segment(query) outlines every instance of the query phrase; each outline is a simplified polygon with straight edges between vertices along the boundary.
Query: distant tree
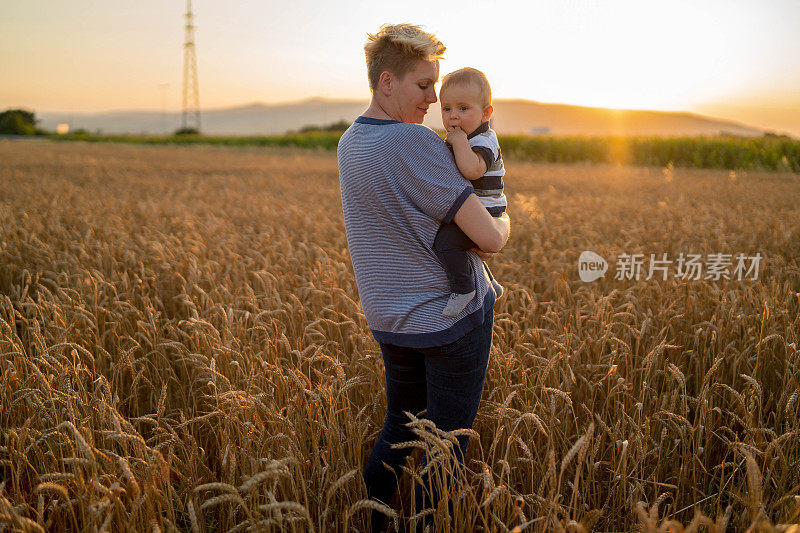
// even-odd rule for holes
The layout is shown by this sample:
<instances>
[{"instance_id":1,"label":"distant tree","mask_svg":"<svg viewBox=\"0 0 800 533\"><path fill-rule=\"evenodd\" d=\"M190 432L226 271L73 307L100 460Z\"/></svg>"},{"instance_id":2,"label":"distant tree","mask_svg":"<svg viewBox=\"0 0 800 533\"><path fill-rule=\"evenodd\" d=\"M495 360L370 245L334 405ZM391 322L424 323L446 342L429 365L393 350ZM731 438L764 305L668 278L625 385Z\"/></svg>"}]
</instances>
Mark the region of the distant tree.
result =
<instances>
[{"instance_id":1,"label":"distant tree","mask_svg":"<svg viewBox=\"0 0 800 533\"><path fill-rule=\"evenodd\" d=\"M768 139L783 140L791 140L791 136L784 134L779 134L773 131L766 131L763 135L763 137Z\"/></svg>"},{"instance_id":2,"label":"distant tree","mask_svg":"<svg viewBox=\"0 0 800 533\"><path fill-rule=\"evenodd\" d=\"M20 109L9 109L0 113L0 134L25 135L33 135L38 133L36 125L37 121L33 112Z\"/></svg>"},{"instance_id":3,"label":"distant tree","mask_svg":"<svg viewBox=\"0 0 800 533\"><path fill-rule=\"evenodd\" d=\"M174 134L175 136L188 135L199 135L199 130L195 128L189 127L185 127L187 128L182 128L175 131Z\"/></svg>"},{"instance_id":4,"label":"distant tree","mask_svg":"<svg viewBox=\"0 0 800 533\"><path fill-rule=\"evenodd\" d=\"M342 132L346 130L350 127L351 123L343 119L336 122L326 125L322 126L316 125L308 125L301 128L297 133L322 132Z\"/></svg>"}]
</instances>

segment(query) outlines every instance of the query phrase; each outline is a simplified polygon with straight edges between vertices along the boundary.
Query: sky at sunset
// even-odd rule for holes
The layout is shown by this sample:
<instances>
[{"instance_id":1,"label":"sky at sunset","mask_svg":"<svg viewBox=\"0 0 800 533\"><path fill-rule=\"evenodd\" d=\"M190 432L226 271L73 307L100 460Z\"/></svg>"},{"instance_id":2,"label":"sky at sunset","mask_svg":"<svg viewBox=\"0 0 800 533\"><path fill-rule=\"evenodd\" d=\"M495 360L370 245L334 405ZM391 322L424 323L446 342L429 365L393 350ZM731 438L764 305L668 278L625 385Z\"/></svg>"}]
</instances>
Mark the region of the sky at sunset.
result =
<instances>
[{"instance_id":1,"label":"sky at sunset","mask_svg":"<svg viewBox=\"0 0 800 533\"><path fill-rule=\"evenodd\" d=\"M388 2L352 0L325 3L302 0L287 2L194 0L201 108L231 107L254 102L288 102L312 97L368 99L363 52L364 36L386 22L413 22L436 34L448 48L440 69L442 74L468 65L484 71L492 84L494 97L620 108L694 111L800 135L800 0L725 0L617 1L563 0L427 2ZM138 109L161 110L164 89L169 110L180 110L185 1L175 0L57 0L0 0L0 54L3 73L0 79L0 109L23 106L38 112L89 112Z\"/></svg>"}]
</instances>

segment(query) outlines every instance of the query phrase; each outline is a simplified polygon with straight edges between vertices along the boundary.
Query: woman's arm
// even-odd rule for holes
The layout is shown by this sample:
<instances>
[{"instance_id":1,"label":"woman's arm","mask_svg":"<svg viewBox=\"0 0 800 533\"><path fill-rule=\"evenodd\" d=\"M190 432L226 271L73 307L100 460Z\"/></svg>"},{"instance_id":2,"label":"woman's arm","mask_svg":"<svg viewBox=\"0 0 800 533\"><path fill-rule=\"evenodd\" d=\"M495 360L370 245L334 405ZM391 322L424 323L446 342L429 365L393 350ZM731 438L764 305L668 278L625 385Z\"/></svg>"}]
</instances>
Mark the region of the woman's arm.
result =
<instances>
[{"instance_id":1,"label":"woman's arm","mask_svg":"<svg viewBox=\"0 0 800 533\"><path fill-rule=\"evenodd\" d=\"M409 174L404 178L396 178L395 185L400 189L407 200L416 205L419 210L432 218L446 223L453 220L479 248L486 252L495 253L503 247L509 236L510 224L507 214L497 219L491 216L476 195L472 192L453 162L453 158L445 144L437 134L426 127L407 125L405 134L395 152ZM461 200L466 193L466 200Z\"/></svg>"},{"instance_id":2,"label":"woman's arm","mask_svg":"<svg viewBox=\"0 0 800 533\"><path fill-rule=\"evenodd\" d=\"M475 194L471 194L457 211L453 220L476 245L485 252L495 253L500 251L507 241L510 234L510 220L506 212L500 217L492 217Z\"/></svg>"}]
</instances>

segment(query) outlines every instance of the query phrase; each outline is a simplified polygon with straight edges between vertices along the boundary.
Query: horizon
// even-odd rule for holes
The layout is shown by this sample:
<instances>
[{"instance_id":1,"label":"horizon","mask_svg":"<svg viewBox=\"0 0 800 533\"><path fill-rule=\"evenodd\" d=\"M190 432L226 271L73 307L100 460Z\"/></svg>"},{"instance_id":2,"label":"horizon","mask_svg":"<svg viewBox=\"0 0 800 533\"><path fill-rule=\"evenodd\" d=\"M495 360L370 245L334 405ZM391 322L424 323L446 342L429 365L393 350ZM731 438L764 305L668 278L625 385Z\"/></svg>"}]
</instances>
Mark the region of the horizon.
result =
<instances>
[{"instance_id":1,"label":"horizon","mask_svg":"<svg viewBox=\"0 0 800 533\"><path fill-rule=\"evenodd\" d=\"M560 102L546 102L522 98L493 98L493 102L520 102L550 106L561 106L610 111L633 112L642 112L690 115L764 130L771 133L785 133L773 131L756 125L725 117L685 110L638 109L632 108L612 108L571 104ZM263 107L297 105L317 101L335 103L358 103L369 104L369 99L359 98L338 98L319 96L310 96L299 99L273 102L261 101L255 101L217 107L201 109L201 113L213 111L224 111L256 106L265 106ZM118 108L98 111L80 112L74 112L59 110L48 110L40 111L36 110L37 116L46 115L99 115L121 113L155 113L180 114L182 109L168 109L164 110L151 108L135 109ZM437 101L433 106L439 106Z\"/></svg>"},{"instance_id":2,"label":"horizon","mask_svg":"<svg viewBox=\"0 0 800 533\"><path fill-rule=\"evenodd\" d=\"M800 137L800 61L792 51L800 47L800 36L790 22L800 17L800 5L786 0L761 3L751 0L709 1L699 5L680 0L666 7L652 2L592 1L490 4L465 2L463 22L454 25L448 16L434 14L421 2L397 6L348 0L345 5L317 6L306 0L282 7L281 17L273 17L270 4L243 6L201 0L193 2L201 112L256 104L284 105L316 99L358 101L370 99L362 53L367 32L375 32L382 22L411 21L436 34L448 46L439 76L468 64L486 72L496 99L608 109L690 113ZM97 114L117 112L180 112L184 3L148 0L132 5L115 1L87 7L77 2L48 3L38 0L19 4L2 0L6 15L0 25L7 38L0 44L12 75L0 80L0 107L25 108L40 114ZM494 14L492 26L482 22L487 9ZM488 35L488 47L473 36ZM311 9L321 16L308 19Z\"/></svg>"},{"instance_id":3,"label":"horizon","mask_svg":"<svg viewBox=\"0 0 800 533\"><path fill-rule=\"evenodd\" d=\"M520 102L550 106L561 106L610 111L662 113L666 114L687 115L718 121L749 128L760 129L767 133L788 135L792 137L799 138L800 134L784 131L773 130L742 121L721 116L684 110L634 109L606 108L602 107L584 106L559 102L544 102L522 98L492 98L496 102ZM275 102L255 101L204 109L201 108L201 113L212 111L224 111L256 106L265 106L263 107L297 105L317 101L335 103L361 103L368 106L369 99L360 98L335 98L320 96L311 96L299 99ZM148 113L159 114L163 112L173 115L182 113L181 109L169 109L165 111L150 108L148 109L113 109L93 112L43 111L36 111L40 117L44 115L100 115L122 113ZM321 126L328 125L321 122L317 124L307 124ZM438 107L438 102L433 105Z\"/></svg>"}]
</instances>

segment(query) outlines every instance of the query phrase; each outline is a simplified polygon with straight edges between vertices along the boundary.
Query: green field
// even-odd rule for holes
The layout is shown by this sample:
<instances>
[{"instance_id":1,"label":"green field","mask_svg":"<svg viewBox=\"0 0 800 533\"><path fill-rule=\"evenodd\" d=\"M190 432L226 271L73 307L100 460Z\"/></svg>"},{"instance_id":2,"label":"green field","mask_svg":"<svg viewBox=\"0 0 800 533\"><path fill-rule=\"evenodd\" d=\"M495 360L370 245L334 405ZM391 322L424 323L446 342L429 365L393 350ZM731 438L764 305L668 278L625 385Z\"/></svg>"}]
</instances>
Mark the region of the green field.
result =
<instances>
[{"instance_id":1,"label":"green field","mask_svg":"<svg viewBox=\"0 0 800 533\"><path fill-rule=\"evenodd\" d=\"M521 161L553 163L573 163L578 162L623 164L737 170L758 170L800 172L800 142L786 137L767 136L755 138L725 137L646 138L604 137L566 137L501 135L499 139L504 155ZM159 136L71 134L62 136L50 135L51 140L77 140L96 142L118 142L142 144L200 144L238 146L289 146L330 150L336 149L341 132L318 131L280 135L237 137L195 135L167 137Z\"/></svg>"}]
</instances>

